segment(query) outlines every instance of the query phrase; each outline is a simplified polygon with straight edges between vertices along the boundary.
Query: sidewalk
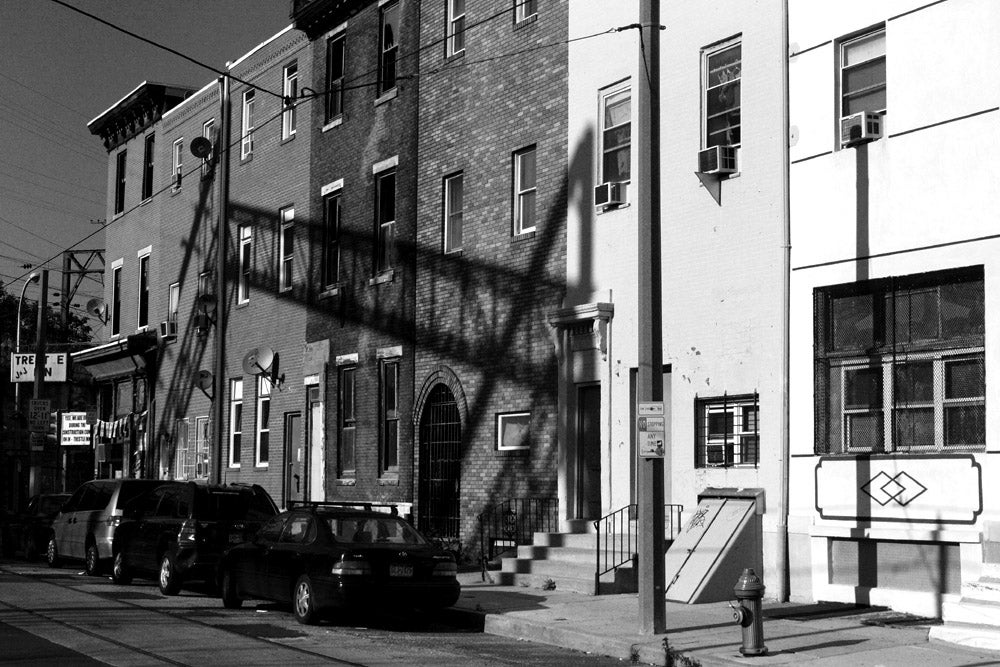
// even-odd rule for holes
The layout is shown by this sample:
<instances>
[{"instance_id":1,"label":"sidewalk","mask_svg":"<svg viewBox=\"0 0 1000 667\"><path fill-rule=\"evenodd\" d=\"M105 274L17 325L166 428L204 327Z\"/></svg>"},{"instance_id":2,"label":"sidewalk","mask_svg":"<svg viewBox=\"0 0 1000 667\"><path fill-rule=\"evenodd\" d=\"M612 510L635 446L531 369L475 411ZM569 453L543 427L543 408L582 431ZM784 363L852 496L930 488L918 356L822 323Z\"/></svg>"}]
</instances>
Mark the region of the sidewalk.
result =
<instances>
[{"instance_id":1,"label":"sidewalk","mask_svg":"<svg viewBox=\"0 0 1000 667\"><path fill-rule=\"evenodd\" d=\"M919 619L882 608L863 608L841 604L764 604L764 642L768 649L766 656L744 657L739 652L742 636L727 602L695 605L666 602L666 635L642 635L638 631L638 594L599 596L512 586L501 586L482 581L479 572L460 574L463 590L456 611L481 621L486 633L565 647L646 664L713 667L731 665L820 665L890 667L1000 665L1000 652L972 649L927 639L931 620Z\"/></svg>"}]
</instances>

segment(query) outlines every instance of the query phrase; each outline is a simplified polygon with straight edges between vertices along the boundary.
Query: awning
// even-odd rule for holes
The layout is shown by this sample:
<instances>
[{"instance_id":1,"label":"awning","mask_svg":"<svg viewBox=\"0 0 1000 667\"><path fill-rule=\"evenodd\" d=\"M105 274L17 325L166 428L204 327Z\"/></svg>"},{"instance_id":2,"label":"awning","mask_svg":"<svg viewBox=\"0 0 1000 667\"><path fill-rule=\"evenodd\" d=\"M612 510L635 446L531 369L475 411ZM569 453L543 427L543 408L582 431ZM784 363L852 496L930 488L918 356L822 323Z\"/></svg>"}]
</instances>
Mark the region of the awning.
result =
<instances>
[{"instance_id":1,"label":"awning","mask_svg":"<svg viewBox=\"0 0 1000 667\"><path fill-rule=\"evenodd\" d=\"M84 365L97 381L145 372L148 361L147 356L149 352L156 349L156 332L144 332L71 354L72 362Z\"/></svg>"}]
</instances>

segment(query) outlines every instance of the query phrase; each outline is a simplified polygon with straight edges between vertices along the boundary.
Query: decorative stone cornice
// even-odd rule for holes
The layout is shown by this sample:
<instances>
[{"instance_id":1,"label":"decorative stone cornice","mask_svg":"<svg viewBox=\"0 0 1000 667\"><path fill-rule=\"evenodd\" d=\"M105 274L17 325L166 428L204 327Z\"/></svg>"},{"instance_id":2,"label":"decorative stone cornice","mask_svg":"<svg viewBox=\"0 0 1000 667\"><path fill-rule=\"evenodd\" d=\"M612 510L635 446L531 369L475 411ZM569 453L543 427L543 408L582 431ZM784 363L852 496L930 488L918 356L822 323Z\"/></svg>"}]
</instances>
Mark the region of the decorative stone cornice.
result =
<instances>
[{"instance_id":1,"label":"decorative stone cornice","mask_svg":"<svg viewBox=\"0 0 1000 667\"><path fill-rule=\"evenodd\" d=\"M145 82L88 124L91 133L101 138L105 147L109 152L141 133L160 119L163 113L178 104L195 91L190 88Z\"/></svg>"}]
</instances>

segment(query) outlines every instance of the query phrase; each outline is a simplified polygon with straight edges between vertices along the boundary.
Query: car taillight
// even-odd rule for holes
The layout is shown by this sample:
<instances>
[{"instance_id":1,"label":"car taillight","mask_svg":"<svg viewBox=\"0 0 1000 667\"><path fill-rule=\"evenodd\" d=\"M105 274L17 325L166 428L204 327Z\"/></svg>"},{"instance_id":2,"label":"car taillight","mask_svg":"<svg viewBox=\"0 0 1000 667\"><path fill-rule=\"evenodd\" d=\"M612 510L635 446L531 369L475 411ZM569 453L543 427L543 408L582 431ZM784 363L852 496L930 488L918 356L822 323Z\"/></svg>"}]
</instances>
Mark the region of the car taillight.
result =
<instances>
[{"instance_id":1,"label":"car taillight","mask_svg":"<svg viewBox=\"0 0 1000 667\"><path fill-rule=\"evenodd\" d=\"M331 571L332 575L351 576L371 575L371 568L369 563L363 560L355 560L344 559L334 564Z\"/></svg>"},{"instance_id":2,"label":"car taillight","mask_svg":"<svg viewBox=\"0 0 1000 667\"><path fill-rule=\"evenodd\" d=\"M432 576L437 577L457 577L457 564L454 562L441 562L435 566L432 572Z\"/></svg>"},{"instance_id":3,"label":"car taillight","mask_svg":"<svg viewBox=\"0 0 1000 667\"><path fill-rule=\"evenodd\" d=\"M183 543L187 542L192 543L196 541L196 522L192 520L185 520L181 526L177 537L178 543Z\"/></svg>"},{"instance_id":4,"label":"car taillight","mask_svg":"<svg viewBox=\"0 0 1000 667\"><path fill-rule=\"evenodd\" d=\"M118 527L121 523L122 517L120 516L109 516L106 520L106 525L110 527L114 528Z\"/></svg>"}]
</instances>

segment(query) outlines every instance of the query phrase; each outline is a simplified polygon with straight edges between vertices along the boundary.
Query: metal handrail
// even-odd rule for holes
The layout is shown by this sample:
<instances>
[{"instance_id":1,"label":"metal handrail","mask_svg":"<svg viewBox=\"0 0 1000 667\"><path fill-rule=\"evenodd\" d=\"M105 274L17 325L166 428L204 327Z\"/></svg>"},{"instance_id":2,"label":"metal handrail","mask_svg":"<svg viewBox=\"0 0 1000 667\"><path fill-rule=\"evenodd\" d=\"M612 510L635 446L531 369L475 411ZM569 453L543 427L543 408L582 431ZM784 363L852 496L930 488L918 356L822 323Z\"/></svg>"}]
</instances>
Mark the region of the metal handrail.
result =
<instances>
[{"instance_id":1,"label":"metal handrail","mask_svg":"<svg viewBox=\"0 0 1000 667\"><path fill-rule=\"evenodd\" d=\"M480 548L482 572L484 580L488 562L503 554L515 549L520 545L530 543L535 532L554 532L558 526L558 498L550 497L540 498L513 498L488 507L477 517L480 530Z\"/></svg>"},{"instance_id":2,"label":"metal handrail","mask_svg":"<svg viewBox=\"0 0 1000 667\"><path fill-rule=\"evenodd\" d=\"M633 503L625 506L594 521L596 536L595 595L600 595L600 577L608 572L615 570L635 559L638 545L637 533L633 522L637 515L637 505ZM680 533L682 504L665 504L665 528L671 541Z\"/></svg>"}]
</instances>

